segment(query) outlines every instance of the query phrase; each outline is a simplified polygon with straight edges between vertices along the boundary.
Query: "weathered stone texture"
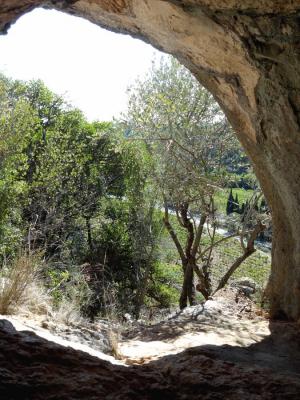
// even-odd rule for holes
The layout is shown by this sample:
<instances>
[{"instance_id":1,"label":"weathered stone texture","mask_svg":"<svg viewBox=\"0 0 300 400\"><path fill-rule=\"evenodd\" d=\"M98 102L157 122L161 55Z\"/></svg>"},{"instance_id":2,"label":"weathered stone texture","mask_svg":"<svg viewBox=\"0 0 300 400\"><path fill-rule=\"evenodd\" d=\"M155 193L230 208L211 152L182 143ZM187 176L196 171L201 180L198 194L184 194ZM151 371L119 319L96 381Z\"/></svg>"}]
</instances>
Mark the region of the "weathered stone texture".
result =
<instances>
[{"instance_id":1,"label":"weathered stone texture","mask_svg":"<svg viewBox=\"0 0 300 400\"><path fill-rule=\"evenodd\" d=\"M300 318L300 136L300 29L299 25L300 7L299 0L115 0L67 0L61 1L21 0L3 0L0 4L0 30L6 31L10 23L22 14L36 6L60 9L68 13L81 16L103 27L122 33L128 33L151 43L155 46L178 57L214 95L223 108L252 161L273 214L274 234L272 277L269 285L273 314L295 319Z\"/></svg>"},{"instance_id":2,"label":"weathered stone texture","mask_svg":"<svg viewBox=\"0 0 300 400\"><path fill-rule=\"evenodd\" d=\"M83 352L74 350L43 339L28 331L16 332L11 324L2 320L0 324L0 398L7 400L97 400L101 399L112 400L180 400L191 399L218 400L222 399L231 400L249 399L254 400L298 400L300 393L299 375L294 373L287 375L285 369L278 374L270 369L250 365L244 366L242 360L249 351L245 348L235 362L230 361L230 346L219 348L215 346L202 346L190 349L179 354L167 356L146 365L129 367L114 365Z\"/></svg>"}]
</instances>

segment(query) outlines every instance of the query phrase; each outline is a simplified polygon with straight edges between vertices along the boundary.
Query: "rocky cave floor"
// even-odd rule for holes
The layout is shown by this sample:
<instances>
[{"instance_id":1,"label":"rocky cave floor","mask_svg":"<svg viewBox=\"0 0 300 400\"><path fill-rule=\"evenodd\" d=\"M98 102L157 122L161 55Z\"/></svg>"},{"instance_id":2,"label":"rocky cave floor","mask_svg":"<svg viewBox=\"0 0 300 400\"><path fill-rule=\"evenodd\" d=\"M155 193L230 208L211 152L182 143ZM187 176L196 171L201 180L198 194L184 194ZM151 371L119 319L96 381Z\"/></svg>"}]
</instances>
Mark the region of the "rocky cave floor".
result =
<instances>
[{"instance_id":1,"label":"rocky cave floor","mask_svg":"<svg viewBox=\"0 0 300 400\"><path fill-rule=\"evenodd\" d=\"M225 400L236 399L300 399L300 344L299 325L286 322L270 322L250 302L233 291L224 291L203 305L188 308L183 312L174 314L165 320L151 326L133 325L124 330L119 345L115 350L118 360L103 353L106 345L104 332L107 326L94 326L94 330L65 327L61 328L47 320L34 321L27 318L2 316L0 320L0 399L6 400L49 399L89 399L140 399L220 399Z\"/></svg>"}]
</instances>

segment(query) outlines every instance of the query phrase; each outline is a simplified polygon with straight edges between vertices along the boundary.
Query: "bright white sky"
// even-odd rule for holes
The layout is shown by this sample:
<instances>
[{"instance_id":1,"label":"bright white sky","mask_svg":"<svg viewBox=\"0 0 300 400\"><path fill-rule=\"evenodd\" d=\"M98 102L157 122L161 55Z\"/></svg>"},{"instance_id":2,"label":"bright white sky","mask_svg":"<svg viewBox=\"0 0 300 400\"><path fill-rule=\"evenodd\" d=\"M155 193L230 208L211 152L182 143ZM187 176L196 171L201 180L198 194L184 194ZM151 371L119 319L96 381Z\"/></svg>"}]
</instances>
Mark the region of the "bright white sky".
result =
<instances>
[{"instance_id":1,"label":"bright white sky","mask_svg":"<svg viewBox=\"0 0 300 400\"><path fill-rule=\"evenodd\" d=\"M158 58L161 54L151 46L125 35L115 34L105 30L85 20L55 11L37 9L32 12L20 18L11 28L6 36L0 36L0 72L10 77L23 80L42 79L49 88L56 93L64 95L69 102L83 111L89 120L109 120L126 109L126 88L139 76L143 76L151 66L151 62L154 57Z\"/></svg>"}]
</instances>

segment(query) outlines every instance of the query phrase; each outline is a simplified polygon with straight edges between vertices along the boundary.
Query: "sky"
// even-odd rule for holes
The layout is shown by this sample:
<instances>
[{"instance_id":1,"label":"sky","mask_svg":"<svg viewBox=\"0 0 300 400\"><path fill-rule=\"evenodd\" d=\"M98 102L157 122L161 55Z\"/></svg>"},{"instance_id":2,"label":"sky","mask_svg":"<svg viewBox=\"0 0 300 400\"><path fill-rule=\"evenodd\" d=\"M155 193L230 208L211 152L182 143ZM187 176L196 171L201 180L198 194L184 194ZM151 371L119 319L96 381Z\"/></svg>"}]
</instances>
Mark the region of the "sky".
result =
<instances>
[{"instance_id":1,"label":"sky","mask_svg":"<svg viewBox=\"0 0 300 400\"><path fill-rule=\"evenodd\" d=\"M116 34L103 29L81 18L71 16L60 12L40 9L36 9L22 17L10 28L7 35L0 36L0 71L11 78L24 80L41 79L54 92L64 96L68 102L81 109L89 120L111 120L113 116L118 116L120 112L125 111L127 102L126 89L138 77L144 76L151 66L151 62L155 57L159 58L162 54L151 46L127 35Z\"/></svg>"}]
</instances>

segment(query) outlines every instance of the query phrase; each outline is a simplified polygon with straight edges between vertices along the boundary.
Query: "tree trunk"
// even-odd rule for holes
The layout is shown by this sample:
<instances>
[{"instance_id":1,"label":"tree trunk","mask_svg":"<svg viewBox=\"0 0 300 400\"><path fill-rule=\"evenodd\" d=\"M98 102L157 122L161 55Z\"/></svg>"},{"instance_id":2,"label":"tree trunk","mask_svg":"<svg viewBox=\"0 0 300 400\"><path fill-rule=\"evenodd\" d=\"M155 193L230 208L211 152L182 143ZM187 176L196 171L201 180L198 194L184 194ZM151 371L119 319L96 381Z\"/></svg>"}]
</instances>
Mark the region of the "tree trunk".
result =
<instances>
[{"instance_id":1,"label":"tree trunk","mask_svg":"<svg viewBox=\"0 0 300 400\"><path fill-rule=\"evenodd\" d=\"M89 247L92 256L94 248L94 246L93 248L92 231L91 227L90 218L88 217L85 218L86 222L87 234L87 239Z\"/></svg>"},{"instance_id":2,"label":"tree trunk","mask_svg":"<svg viewBox=\"0 0 300 400\"><path fill-rule=\"evenodd\" d=\"M142 278L138 283L137 293L134 301L135 305L134 306L134 318L138 320L140 316L141 309L144 304L145 298L147 292L148 286L148 282L150 278L151 269L152 265L150 260L148 260L144 273L143 277Z\"/></svg>"},{"instance_id":3,"label":"tree trunk","mask_svg":"<svg viewBox=\"0 0 300 400\"><path fill-rule=\"evenodd\" d=\"M188 301L190 306L194 306L196 303L195 296L194 275L194 270L192 265L188 263L185 268L183 283L182 289L179 301L179 306L181 310L187 307L188 303Z\"/></svg>"}]
</instances>

